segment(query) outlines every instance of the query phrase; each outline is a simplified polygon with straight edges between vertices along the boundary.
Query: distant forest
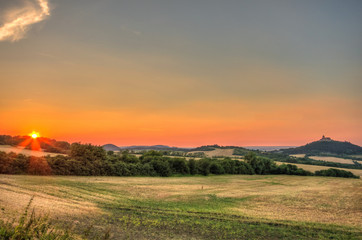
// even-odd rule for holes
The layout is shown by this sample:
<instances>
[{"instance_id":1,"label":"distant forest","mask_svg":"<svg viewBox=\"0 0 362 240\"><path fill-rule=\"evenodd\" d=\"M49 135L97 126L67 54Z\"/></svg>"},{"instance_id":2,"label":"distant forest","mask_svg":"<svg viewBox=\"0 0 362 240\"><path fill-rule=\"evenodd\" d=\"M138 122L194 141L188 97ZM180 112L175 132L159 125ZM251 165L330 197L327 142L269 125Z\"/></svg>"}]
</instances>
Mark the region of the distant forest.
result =
<instances>
[{"instance_id":1,"label":"distant forest","mask_svg":"<svg viewBox=\"0 0 362 240\"><path fill-rule=\"evenodd\" d=\"M187 160L181 157L174 157L164 156L162 152L153 150L144 152L140 157L130 154L128 150L120 153L115 153L111 151L105 151L102 147L89 144L72 143L67 149L68 155L64 155L40 157L33 157L20 154L0 152L0 173L5 174L63 175L100 176L159 176L166 177L174 175L205 175L213 174L217 175L222 174L281 174L311 176L311 175L356 178L360 178L350 172L341 170L333 169L319 171L314 174L291 164L284 164L277 166L272 159L266 157L258 156L253 152L248 152L244 157L245 161L235 160L228 158L203 158L199 160L191 159Z\"/></svg>"}]
</instances>

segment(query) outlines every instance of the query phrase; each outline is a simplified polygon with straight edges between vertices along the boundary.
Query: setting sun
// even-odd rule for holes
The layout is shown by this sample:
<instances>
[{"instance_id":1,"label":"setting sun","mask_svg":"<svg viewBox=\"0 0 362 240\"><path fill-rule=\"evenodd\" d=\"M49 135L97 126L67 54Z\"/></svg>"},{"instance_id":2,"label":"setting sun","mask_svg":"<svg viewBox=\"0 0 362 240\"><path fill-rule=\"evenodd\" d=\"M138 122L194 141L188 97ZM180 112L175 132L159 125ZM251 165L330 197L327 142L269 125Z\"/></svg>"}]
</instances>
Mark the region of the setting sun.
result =
<instances>
[{"instance_id":1,"label":"setting sun","mask_svg":"<svg viewBox=\"0 0 362 240\"><path fill-rule=\"evenodd\" d=\"M34 132L34 131L30 134L29 135L34 139L35 139L39 137L39 133L38 132Z\"/></svg>"}]
</instances>

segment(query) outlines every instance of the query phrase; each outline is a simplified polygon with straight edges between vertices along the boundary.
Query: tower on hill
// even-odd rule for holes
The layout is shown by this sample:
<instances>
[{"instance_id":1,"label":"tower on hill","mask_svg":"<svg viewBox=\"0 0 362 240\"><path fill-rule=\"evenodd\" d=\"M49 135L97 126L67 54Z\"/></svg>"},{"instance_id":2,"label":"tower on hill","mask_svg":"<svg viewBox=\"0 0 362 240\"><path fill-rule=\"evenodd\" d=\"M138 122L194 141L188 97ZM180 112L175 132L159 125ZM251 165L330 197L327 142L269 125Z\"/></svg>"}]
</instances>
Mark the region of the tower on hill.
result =
<instances>
[{"instance_id":1,"label":"tower on hill","mask_svg":"<svg viewBox=\"0 0 362 240\"><path fill-rule=\"evenodd\" d=\"M325 137L325 135L323 135L321 139L318 141L331 141L333 140L329 137Z\"/></svg>"}]
</instances>

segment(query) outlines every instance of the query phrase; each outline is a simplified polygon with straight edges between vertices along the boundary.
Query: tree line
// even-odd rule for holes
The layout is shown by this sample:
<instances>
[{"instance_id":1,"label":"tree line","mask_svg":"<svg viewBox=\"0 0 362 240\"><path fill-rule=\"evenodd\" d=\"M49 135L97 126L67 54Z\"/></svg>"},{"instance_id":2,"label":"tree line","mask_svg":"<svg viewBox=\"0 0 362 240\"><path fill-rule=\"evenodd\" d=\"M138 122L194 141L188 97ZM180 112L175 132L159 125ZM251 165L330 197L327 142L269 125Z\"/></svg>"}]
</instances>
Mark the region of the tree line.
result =
<instances>
[{"instance_id":1,"label":"tree line","mask_svg":"<svg viewBox=\"0 0 362 240\"><path fill-rule=\"evenodd\" d=\"M0 173L7 174L62 175L101 176L159 176L166 177L174 175L205 175L213 174L217 175L222 174L281 174L311 176L315 174L290 164L284 164L277 166L274 161L269 158L258 156L251 152L245 155L245 161L234 160L230 158L203 158L199 160L191 159L187 160L181 157L173 157L165 156L162 152L153 150L144 152L139 158L128 151L124 151L120 154L110 151L106 151L101 147L88 144L72 143L69 149L69 155L64 155L40 157L33 157L20 154L0 152ZM348 174L340 173L341 170L334 169L333 171L322 172L317 176L326 176L349 177L360 178L350 173Z\"/></svg>"}]
</instances>

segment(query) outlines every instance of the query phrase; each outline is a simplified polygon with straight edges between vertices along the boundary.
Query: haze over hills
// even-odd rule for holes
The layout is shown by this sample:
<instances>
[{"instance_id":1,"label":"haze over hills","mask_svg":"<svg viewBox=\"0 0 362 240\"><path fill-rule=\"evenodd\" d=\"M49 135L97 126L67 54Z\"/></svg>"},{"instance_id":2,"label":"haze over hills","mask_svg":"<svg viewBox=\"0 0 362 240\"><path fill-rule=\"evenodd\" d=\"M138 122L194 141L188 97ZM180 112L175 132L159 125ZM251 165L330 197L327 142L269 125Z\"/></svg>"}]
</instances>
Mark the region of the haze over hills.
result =
<instances>
[{"instance_id":1,"label":"haze over hills","mask_svg":"<svg viewBox=\"0 0 362 240\"><path fill-rule=\"evenodd\" d=\"M271 151L290 148L295 147L293 146L247 146L243 147L237 146L220 146L216 144L214 145L206 145L198 147L192 148L188 148L172 147L165 145L140 146L134 145L136 146L123 146L119 147L113 144L106 144L102 146L105 150L110 151L121 151L126 149L133 150L162 150L183 151L210 151L214 150L218 148L231 148L229 149L236 148L240 148L252 150Z\"/></svg>"},{"instance_id":2,"label":"haze over hills","mask_svg":"<svg viewBox=\"0 0 362 240\"><path fill-rule=\"evenodd\" d=\"M285 149L281 150L281 152L289 154L314 154L323 153L340 154L338 155L345 154L362 154L362 147L359 146L346 141L345 142L339 141L337 141L323 135L321 139L317 141L312 142L300 147Z\"/></svg>"},{"instance_id":3,"label":"haze over hills","mask_svg":"<svg viewBox=\"0 0 362 240\"><path fill-rule=\"evenodd\" d=\"M296 146L245 146L244 148L251 150L256 150L267 151L271 151L285 149L293 148Z\"/></svg>"},{"instance_id":4,"label":"haze over hills","mask_svg":"<svg viewBox=\"0 0 362 240\"><path fill-rule=\"evenodd\" d=\"M113 144L106 144L102 146L105 150L110 151L114 151L131 150L155 150L178 151L189 151L193 148L186 148L172 147L165 145L161 145L143 146L144 145L139 146L135 145L136 146L121 146L119 147Z\"/></svg>"},{"instance_id":5,"label":"haze over hills","mask_svg":"<svg viewBox=\"0 0 362 240\"><path fill-rule=\"evenodd\" d=\"M362 147L359 146L346 141L343 142L334 140L328 137L323 136L320 140L309 143L303 146L298 147L276 146L248 146L244 147L236 146L220 146L216 144L212 145L207 145L194 148L186 148L163 145L157 145L147 146L143 145L125 146L117 146L114 144L106 144L101 147L108 151L120 151L128 149L131 150L151 150L174 151L182 151L186 152L195 151L211 151L217 149L236 149L245 151L250 150L272 151L276 151L287 154L317 154L324 153L344 155L362 154ZM39 140L39 145L43 151L57 153L66 153L70 148L71 144L67 142L41 137ZM0 135L0 145L20 146L30 138L29 136L18 136ZM22 147L30 148L31 144L27 145Z\"/></svg>"},{"instance_id":6,"label":"haze over hills","mask_svg":"<svg viewBox=\"0 0 362 240\"><path fill-rule=\"evenodd\" d=\"M247 147L231 146L207 145L194 148L186 148L172 147L165 145L139 146L127 146L119 147L113 144L107 144L102 146L105 150L110 151L121 151L126 149L133 150L155 150L188 151L210 151L214 150L218 148L240 148L252 150L271 151L279 151L283 153L290 154L317 154L321 153L342 154L362 154L362 147L348 142L337 141L332 139L328 137L323 136L320 140L309 143L303 146L298 147L284 146L245 146Z\"/></svg>"}]
</instances>

